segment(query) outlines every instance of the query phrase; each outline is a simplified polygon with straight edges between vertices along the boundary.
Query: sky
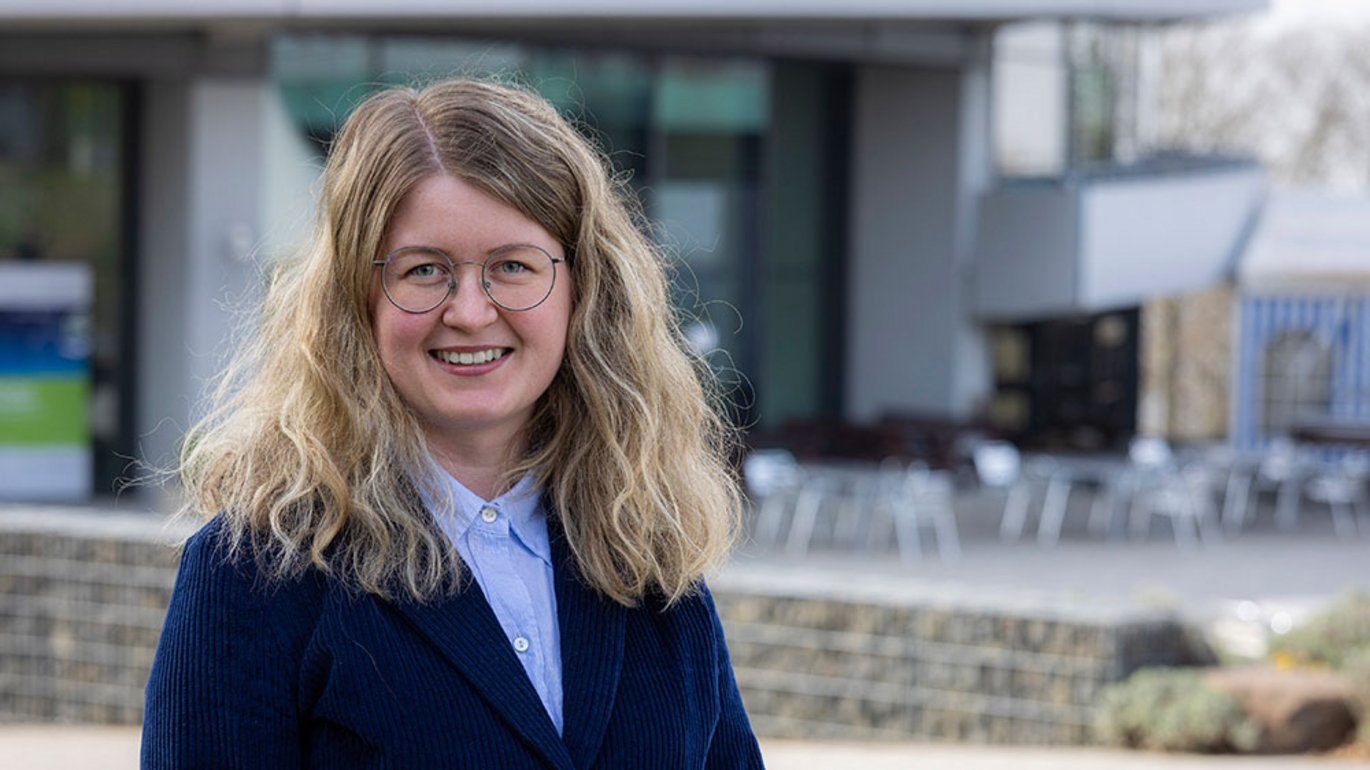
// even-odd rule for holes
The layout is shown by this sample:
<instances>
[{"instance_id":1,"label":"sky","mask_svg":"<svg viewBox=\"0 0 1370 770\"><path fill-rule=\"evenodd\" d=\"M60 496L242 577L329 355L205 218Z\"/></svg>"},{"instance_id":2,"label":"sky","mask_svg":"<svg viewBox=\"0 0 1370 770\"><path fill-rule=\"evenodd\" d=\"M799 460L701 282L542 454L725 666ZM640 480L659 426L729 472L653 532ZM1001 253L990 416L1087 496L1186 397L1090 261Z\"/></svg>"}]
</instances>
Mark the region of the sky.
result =
<instances>
[{"instance_id":1,"label":"sky","mask_svg":"<svg viewBox=\"0 0 1370 770\"><path fill-rule=\"evenodd\" d=\"M1268 22L1279 25L1319 24L1332 24L1370 20L1370 0L1272 0Z\"/></svg>"}]
</instances>

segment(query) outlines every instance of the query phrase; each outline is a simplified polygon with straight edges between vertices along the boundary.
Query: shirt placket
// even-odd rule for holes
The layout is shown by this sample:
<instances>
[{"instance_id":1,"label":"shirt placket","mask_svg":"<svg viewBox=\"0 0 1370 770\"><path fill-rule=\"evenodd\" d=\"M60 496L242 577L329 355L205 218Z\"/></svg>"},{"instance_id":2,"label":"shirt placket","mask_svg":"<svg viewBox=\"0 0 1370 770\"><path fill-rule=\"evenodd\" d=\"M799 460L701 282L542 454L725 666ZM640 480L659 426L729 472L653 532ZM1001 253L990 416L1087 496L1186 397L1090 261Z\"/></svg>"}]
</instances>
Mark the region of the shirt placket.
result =
<instances>
[{"instance_id":1,"label":"shirt placket","mask_svg":"<svg viewBox=\"0 0 1370 770\"><path fill-rule=\"evenodd\" d=\"M547 678L544 668L540 631L531 612L531 599L525 582L513 565L511 553L513 546L508 517L495 505L488 504L482 507L478 518L477 537L486 579L502 586L512 586L519 595L513 607L498 593L494 600L500 604L499 616L513 618L515 627L504 629L511 645L537 691L541 694L547 692Z\"/></svg>"}]
</instances>

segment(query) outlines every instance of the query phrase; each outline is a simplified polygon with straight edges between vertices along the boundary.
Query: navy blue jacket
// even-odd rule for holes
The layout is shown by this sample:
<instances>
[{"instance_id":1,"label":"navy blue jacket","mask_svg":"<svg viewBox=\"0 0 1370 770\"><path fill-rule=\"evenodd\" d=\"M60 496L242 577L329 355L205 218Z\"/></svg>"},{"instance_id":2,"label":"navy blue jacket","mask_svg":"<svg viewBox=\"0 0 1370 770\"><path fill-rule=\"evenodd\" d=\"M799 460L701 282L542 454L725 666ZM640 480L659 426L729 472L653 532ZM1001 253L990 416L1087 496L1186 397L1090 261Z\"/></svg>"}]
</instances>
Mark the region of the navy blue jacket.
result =
<instances>
[{"instance_id":1,"label":"navy blue jacket","mask_svg":"<svg viewBox=\"0 0 1370 770\"><path fill-rule=\"evenodd\" d=\"M142 752L143 768L406 768L559 768L760 768L763 763L738 692L712 599L705 589L667 609L650 600L631 610L607 600L581 582L559 526L550 522L563 669L564 736L559 736L478 586L472 582L456 595L424 603L384 600L352 590L314 570L295 581L266 585L250 558L229 564L218 545L221 526L216 519L188 541L147 689Z\"/></svg>"}]
</instances>

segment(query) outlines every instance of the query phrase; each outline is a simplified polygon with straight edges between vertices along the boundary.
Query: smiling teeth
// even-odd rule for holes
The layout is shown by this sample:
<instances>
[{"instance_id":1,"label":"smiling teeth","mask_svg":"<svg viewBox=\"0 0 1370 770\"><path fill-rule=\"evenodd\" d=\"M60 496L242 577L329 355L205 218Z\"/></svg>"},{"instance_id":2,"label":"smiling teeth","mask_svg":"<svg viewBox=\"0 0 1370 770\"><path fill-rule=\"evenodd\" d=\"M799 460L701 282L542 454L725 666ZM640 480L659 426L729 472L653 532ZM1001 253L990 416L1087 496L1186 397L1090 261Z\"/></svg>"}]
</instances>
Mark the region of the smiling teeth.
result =
<instances>
[{"instance_id":1,"label":"smiling teeth","mask_svg":"<svg viewBox=\"0 0 1370 770\"><path fill-rule=\"evenodd\" d=\"M471 365L488 363L502 357L507 351L503 348L493 348L482 351L470 352L435 351L436 357L447 363L457 365Z\"/></svg>"}]
</instances>

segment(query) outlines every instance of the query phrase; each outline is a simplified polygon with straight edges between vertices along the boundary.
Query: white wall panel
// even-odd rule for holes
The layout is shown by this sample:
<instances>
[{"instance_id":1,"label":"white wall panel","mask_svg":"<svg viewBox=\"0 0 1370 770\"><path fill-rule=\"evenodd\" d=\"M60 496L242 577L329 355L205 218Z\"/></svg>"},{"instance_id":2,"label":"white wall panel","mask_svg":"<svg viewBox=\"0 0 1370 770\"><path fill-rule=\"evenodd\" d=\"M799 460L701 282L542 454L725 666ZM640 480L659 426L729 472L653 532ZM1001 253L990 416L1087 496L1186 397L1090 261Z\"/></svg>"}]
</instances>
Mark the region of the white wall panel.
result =
<instances>
[{"instance_id":1,"label":"white wall panel","mask_svg":"<svg viewBox=\"0 0 1370 770\"><path fill-rule=\"evenodd\" d=\"M864 422L892 412L965 413L986 387L980 333L968 317L965 267L974 230L975 183L989 159L988 126L980 112L988 102L987 83L972 88L967 71L868 67L859 71L855 107L849 284L846 416ZM967 108L967 93L980 107Z\"/></svg>"}]
</instances>

